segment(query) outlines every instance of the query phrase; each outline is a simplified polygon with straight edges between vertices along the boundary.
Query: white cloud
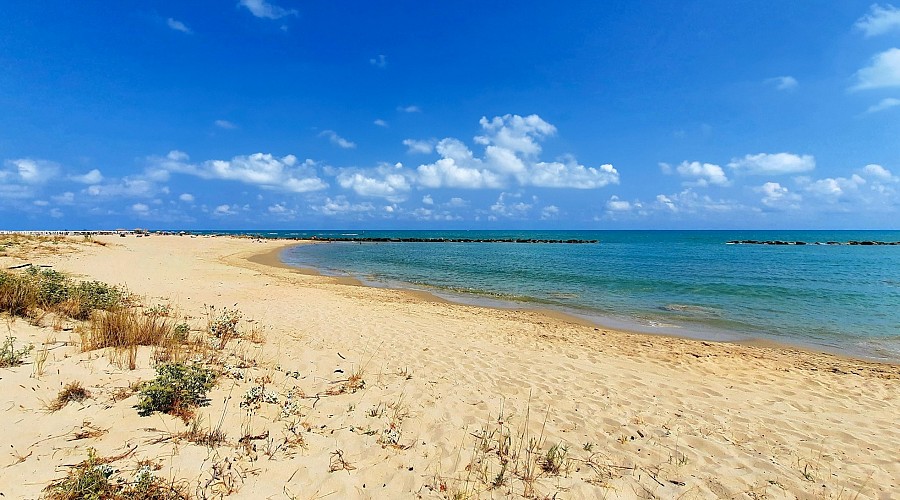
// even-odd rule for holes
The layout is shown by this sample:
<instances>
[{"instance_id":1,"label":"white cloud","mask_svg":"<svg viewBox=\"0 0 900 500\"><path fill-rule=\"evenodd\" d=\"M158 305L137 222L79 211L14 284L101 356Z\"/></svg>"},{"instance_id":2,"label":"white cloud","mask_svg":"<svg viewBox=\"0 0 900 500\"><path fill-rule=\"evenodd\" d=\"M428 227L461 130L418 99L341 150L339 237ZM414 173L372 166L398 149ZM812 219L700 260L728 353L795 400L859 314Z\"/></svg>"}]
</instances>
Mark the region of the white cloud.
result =
<instances>
[{"instance_id":1,"label":"white cloud","mask_svg":"<svg viewBox=\"0 0 900 500\"><path fill-rule=\"evenodd\" d=\"M610 164L604 164L597 168L585 166L571 162L566 164L558 162L541 162L534 165L529 183L533 186L559 188L594 189L611 184L619 184L618 171Z\"/></svg>"},{"instance_id":2,"label":"white cloud","mask_svg":"<svg viewBox=\"0 0 900 500\"><path fill-rule=\"evenodd\" d=\"M182 32L183 33L190 34L194 33L182 22L172 18L168 18L166 22L168 27L174 30Z\"/></svg>"},{"instance_id":3,"label":"white cloud","mask_svg":"<svg viewBox=\"0 0 900 500\"><path fill-rule=\"evenodd\" d=\"M389 125L385 120L381 119L377 119L373 121L373 124L380 127L387 128Z\"/></svg>"},{"instance_id":4,"label":"white cloud","mask_svg":"<svg viewBox=\"0 0 900 500\"><path fill-rule=\"evenodd\" d=\"M834 201L841 197L857 192L860 186L866 183L865 179L855 173L849 178L842 177L821 179L810 183L805 186L806 191L818 196Z\"/></svg>"},{"instance_id":5,"label":"white cloud","mask_svg":"<svg viewBox=\"0 0 900 500\"><path fill-rule=\"evenodd\" d=\"M369 172L363 172L348 170L340 173L337 177L338 184L345 189L351 189L361 196L380 197L395 202L403 201L407 192L411 189L407 176L408 174L404 169L402 164L398 163L394 165L384 164Z\"/></svg>"},{"instance_id":6,"label":"white cloud","mask_svg":"<svg viewBox=\"0 0 900 500\"><path fill-rule=\"evenodd\" d=\"M185 161L189 160L189 156L184 152L176 150L172 150L167 154L166 158L173 161Z\"/></svg>"},{"instance_id":7,"label":"white cloud","mask_svg":"<svg viewBox=\"0 0 900 500\"><path fill-rule=\"evenodd\" d=\"M145 204L141 203L136 203L131 206L130 209L140 215L146 215L150 210L149 206Z\"/></svg>"},{"instance_id":8,"label":"white cloud","mask_svg":"<svg viewBox=\"0 0 900 500\"><path fill-rule=\"evenodd\" d=\"M790 192L788 188L783 186L776 182L767 182L759 187L754 189L755 191L763 194L761 201L764 205L773 208L779 208L788 205L794 204L802 199L800 195Z\"/></svg>"},{"instance_id":9,"label":"white cloud","mask_svg":"<svg viewBox=\"0 0 900 500\"><path fill-rule=\"evenodd\" d=\"M44 207L49 205L49 202L48 202L44 200L36 200L31 203L36 206Z\"/></svg>"},{"instance_id":10,"label":"white cloud","mask_svg":"<svg viewBox=\"0 0 900 500\"><path fill-rule=\"evenodd\" d=\"M352 214L364 214L373 212L377 208L369 202L354 204L350 203L344 196L338 196L334 199L327 197L323 205L310 207L315 211L330 216Z\"/></svg>"},{"instance_id":11,"label":"white cloud","mask_svg":"<svg viewBox=\"0 0 900 500\"><path fill-rule=\"evenodd\" d=\"M710 185L725 186L729 185L729 181L723 170L719 165L708 163L692 162L684 161L674 169L680 176L695 180L684 182L688 186L694 186L705 187ZM673 169L667 164L661 164L662 172L669 172Z\"/></svg>"},{"instance_id":12,"label":"white cloud","mask_svg":"<svg viewBox=\"0 0 900 500\"><path fill-rule=\"evenodd\" d=\"M852 89L859 90L900 86L900 49L896 48L891 48L873 57L870 65L861 69L856 73L857 83Z\"/></svg>"},{"instance_id":13,"label":"white cloud","mask_svg":"<svg viewBox=\"0 0 900 500\"><path fill-rule=\"evenodd\" d=\"M681 192L667 195L661 194L656 196L655 204L650 206L650 208L667 212L678 213L721 213L733 211L742 208L740 204L734 201L721 199L716 200L707 195L699 195L689 188Z\"/></svg>"},{"instance_id":14,"label":"white cloud","mask_svg":"<svg viewBox=\"0 0 900 500\"><path fill-rule=\"evenodd\" d=\"M206 179L232 180L269 189L301 193L327 189L327 184L317 176L315 162L309 159L299 164L295 156L289 155L279 158L269 154L257 153L246 156L236 156L229 160L211 160L198 164L187 163L188 155L179 151L172 151L164 158L150 158L152 165L161 171L184 173Z\"/></svg>"},{"instance_id":15,"label":"white cloud","mask_svg":"<svg viewBox=\"0 0 900 500\"><path fill-rule=\"evenodd\" d=\"M85 190L90 196L99 197L150 197L155 195L159 189L157 185L152 181L140 176L127 177L105 184L91 185Z\"/></svg>"},{"instance_id":16,"label":"white cloud","mask_svg":"<svg viewBox=\"0 0 900 500\"><path fill-rule=\"evenodd\" d=\"M279 215L286 214L288 211L284 204L275 204L268 207L267 210L269 213Z\"/></svg>"},{"instance_id":17,"label":"white cloud","mask_svg":"<svg viewBox=\"0 0 900 500\"><path fill-rule=\"evenodd\" d=\"M485 117L481 118L479 122L486 135L476 137L475 142L479 144L494 145L513 152L531 156L539 154L541 149L537 141L541 139L556 134L556 128L535 114L524 117L517 115L508 114L501 117L497 116L490 120Z\"/></svg>"},{"instance_id":18,"label":"white cloud","mask_svg":"<svg viewBox=\"0 0 900 500\"><path fill-rule=\"evenodd\" d=\"M238 129L237 125L227 120L220 119L214 121L214 125L219 128L229 130Z\"/></svg>"},{"instance_id":19,"label":"white cloud","mask_svg":"<svg viewBox=\"0 0 900 500\"><path fill-rule=\"evenodd\" d=\"M541 220L550 220L558 218L561 212L557 206L553 205L549 205L544 207L541 211L541 217L540 215Z\"/></svg>"},{"instance_id":20,"label":"white cloud","mask_svg":"<svg viewBox=\"0 0 900 500\"><path fill-rule=\"evenodd\" d=\"M49 213L51 217L57 218L61 218L65 215L64 214L60 209L56 208L52 208Z\"/></svg>"},{"instance_id":21,"label":"white cloud","mask_svg":"<svg viewBox=\"0 0 900 500\"><path fill-rule=\"evenodd\" d=\"M0 180L5 180L8 176L25 184L39 184L44 183L57 176L59 169L59 165L54 162L45 160L23 158L21 159L8 160L4 162L5 166L9 169L4 175L0 175Z\"/></svg>"},{"instance_id":22,"label":"white cloud","mask_svg":"<svg viewBox=\"0 0 900 500\"><path fill-rule=\"evenodd\" d=\"M379 55L369 60L370 64L378 68L385 68L387 65L386 55L380 54Z\"/></svg>"},{"instance_id":23,"label":"white cloud","mask_svg":"<svg viewBox=\"0 0 900 500\"><path fill-rule=\"evenodd\" d=\"M188 193L183 193L179 196L179 200L183 202L189 203L193 203L195 201L195 197L192 194Z\"/></svg>"},{"instance_id":24,"label":"white cloud","mask_svg":"<svg viewBox=\"0 0 900 500\"><path fill-rule=\"evenodd\" d=\"M484 158L477 158L459 139L447 138L438 142L435 149L442 158L434 163L418 166L418 182L428 188L455 187L472 189L491 188L502 188L514 181L521 186L530 185L541 187L593 189L619 182L618 172L609 164L594 168L581 165L570 156L564 156L561 160L553 162L538 161L538 156L541 151L539 140L554 134L557 129L536 115L524 117L516 115L504 115L490 120L483 118L479 121L485 134L475 137L475 142L485 146Z\"/></svg>"},{"instance_id":25,"label":"white cloud","mask_svg":"<svg viewBox=\"0 0 900 500\"><path fill-rule=\"evenodd\" d=\"M223 204L216 207L213 212L213 215L220 216L227 216L236 215L238 207L227 204Z\"/></svg>"},{"instance_id":26,"label":"white cloud","mask_svg":"<svg viewBox=\"0 0 900 500\"><path fill-rule=\"evenodd\" d=\"M52 198L53 201L58 204L67 205L73 204L75 200L75 196L73 192L65 192L61 194L53 197Z\"/></svg>"},{"instance_id":27,"label":"white cloud","mask_svg":"<svg viewBox=\"0 0 900 500\"><path fill-rule=\"evenodd\" d=\"M455 139L449 138L437 142L436 151L443 157L434 163L425 165L420 165L417 170L419 183L424 186L433 188L446 187L454 187L471 189L490 188L501 188L504 184L501 176L485 168L483 162L474 156L463 143Z\"/></svg>"},{"instance_id":28,"label":"white cloud","mask_svg":"<svg viewBox=\"0 0 900 500\"><path fill-rule=\"evenodd\" d=\"M454 197L450 199L451 200L447 203L447 207L460 208L464 207L468 205L467 201L461 198L457 197Z\"/></svg>"},{"instance_id":29,"label":"white cloud","mask_svg":"<svg viewBox=\"0 0 900 500\"><path fill-rule=\"evenodd\" d=\"M398 110L399 111L407 113L418 113L422 111L420 107L416 105L410 105L406 106L402 106L397 108Z\"/></svg>"},{"instance_id":30,"label":"white cloud","mask_svg":"<svg viewBox=\"0 0 900 500\"><path fill-rule=\"evenodd\" d=\"M762 153L754 155L749 154L742 158L735 158L727 165L738 172L757 175L769 175L792 174L807 172L815 169L815 160L813 156L809 155L798 155L790 153L781 153L771 154Z\"/></svg>"},{"instance_id":31,"label":"white cloud","mask_svg":"<svg viewBox=\"0 0 900 500\"><path fill-rule=\"evenodd\" d=\"M497 201L490 207L492 214L493 220L497 220L498 217L511 218L525 218L533 205L521 201L517 202L511 202L508 198L518 199L521 195L502 192L499 196Z\"/></svg>"},{"instance_id":32,"label":"white cloud","mask_svg":"<svg viewBox=\"0 0 900 500\"><path fill-rule=\"evenodd\" d=\"M70 176L70 179L76 182L87 184L96 184L102 182L104 178L101 172L97 169L92 169L92 170L82 175L78 175Z\"/></svg>"},{"instance_id":33,"label":"white cloud","mask_svg":"<svg viewBox=\"0 0 900 500\"><path fill-rule=\"evenodd\" d=\"M331 143L341 148L346 149L353 149L357 147L355 143L348 140L340 136L335 132L331 130L325 130L319 134L319 137L327 137Z\"/></svg>"},{"instance_id":34,"label":"white cloud","mask_svg":"<svg viewBox=\"0 0 900 500\"><path fill-rule=\"evenodd\" d=\"M245 7L255 16L259 18L273 19L279 19L287 16L298 15L297 11L293 9L286 9L270 3L265 0L240 0L239 4Z\"/></svg>"},{"instance_id":35,"label":"white cloud","mask_svg":"<svg viewBox=\"0 0 900 500\"><path fill-rule=\"evenodd\" d=\"M886 110L900 105L900 99L894 98L883 98L879 103L869 107L866 112L869 113L873 113Z\"/></svg>"},{"instance_id":36,"label":"white cloud","mask_svg":"<svg viewBox=\"0 0 900 500\"><path fill-rule=\"evenodd\" d=\"M900 30L900 10L889 4L883 6L876 4L871 5L869 13L857 20L854 26L863 32L866 37L870 37L885 34L893 30Z\"/></svg>"},{"instance_id":37,"label":"white cloud","mask_svg":"<svg viewBox=\"0 0 900 500\"><path fill-rule=\"evenodd\" d=\"M778 90L790 90L794 89L798 86L798 82L795 77L789 76L779 76L771 78L765 80L766 84L772 85Z\"/></svg>"},{"instance_id":38,"label":"white cloud","mask_svg":"<svg viewBox=\"0 0 900 500\"><path fill-rule=\"evenodd\" d=\"M880 165L874 164L868 164L863 169L863 175L877 179L883 181L889 181L891 182L899 180L888 170Z\"/></svg>"},{"instance_id":39,"label":"white cloud","mask_svg":"<svg viewBox=\"0 0 900 500\"><path fill-rule=\"evenodd\" d=\"M607 202L606 205L607 210L615 212L626 212L632 210L632 204L628 201L619 199L619 197L613 194Z\"/></svg>"},{"instance_id":40,"label":"white cloud","mask_svg":"<svg viewBox=\"0 0 900 500\"><path fill-rule=\"evenodd\" d=\"M426 205L434 205L434 201L432 197L429 195L424 195L422 199L422 203Z\"/></svg>"},{"instance_id":41,"label":"white cloud","mask_svg":"<svg viewBox=\"0 0 900 500\"><path fill-rule=\"evenodd\" d=\"M433 153L435 140L434 139L428 140L423 140L405 139L402 143L408 147L408 153L413 154L428 154Z\"/></svg>"}]
</instances>

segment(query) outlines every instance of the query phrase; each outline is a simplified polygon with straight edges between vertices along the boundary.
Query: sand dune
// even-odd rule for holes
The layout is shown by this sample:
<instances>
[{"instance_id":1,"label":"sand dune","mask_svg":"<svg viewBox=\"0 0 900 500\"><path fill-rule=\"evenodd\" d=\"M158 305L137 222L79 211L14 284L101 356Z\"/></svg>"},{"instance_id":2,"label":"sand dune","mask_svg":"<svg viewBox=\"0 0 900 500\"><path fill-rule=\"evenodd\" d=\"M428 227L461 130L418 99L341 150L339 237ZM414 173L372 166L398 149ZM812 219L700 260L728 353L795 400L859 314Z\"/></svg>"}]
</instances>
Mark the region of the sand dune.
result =
<instances>
[{"instance_id":1,"label":"sand dune","mask_svg":"<svg viewBox=\"0 0 900 500\"><path fill-rule=\"evenodd\" d=\"M223 375L199 412L207 426L222 429L226 442L217 446L198 445L177 436L188 427L171 415L138 416L129 384L153 378L152 347L140 348L134 371L119 366L103 351L80 353L78 333L8 318L5 325L19 345L29 342L50 347L40 375L32 353L24 366L0 369L0 414L8 453L0 458L0 492L7 498L38 498L43 488L86 457L89 446L103 456L126 455L112 464L125 476L137 470L139 462L156 464L155 475L185 482L193 495L207 498L227 494L237 498L495 498L510 496L580 498L897 498L900 484L900 367L792 349L707 342L613 331L535 311L503 310L460 305L408 292L367 287L278 266L276 253L289 242L226 238L157 236L140 238L98 237L106 245L80 244L61 252L0 257L3 268L30 261L89 279L124 285L148 304L169 304L196 329L204 328L206 305L241 310L241 328L263 334L266 342L234 341L223 353ZM91 398L50 413L45 406L66 383L78 380L91 392ZM254 385L263 385L278 401L240 406ZM352 387L346 381L356 372L365 382Z\"/></svg>"}]
</instances>

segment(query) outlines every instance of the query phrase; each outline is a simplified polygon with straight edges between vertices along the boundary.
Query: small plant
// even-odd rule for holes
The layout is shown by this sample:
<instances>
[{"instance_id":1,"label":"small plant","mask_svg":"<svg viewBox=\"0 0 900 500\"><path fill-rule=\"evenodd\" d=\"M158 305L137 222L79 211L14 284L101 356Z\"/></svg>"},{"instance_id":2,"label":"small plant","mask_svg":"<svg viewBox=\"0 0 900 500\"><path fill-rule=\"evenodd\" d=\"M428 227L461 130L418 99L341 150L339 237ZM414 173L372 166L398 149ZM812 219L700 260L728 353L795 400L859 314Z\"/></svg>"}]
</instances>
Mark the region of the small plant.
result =
<instances>
[{"instance_id":1,"label":"small plant","mask_svg":"<svg viewBox=\"0 0 900 500\"><path fill-rule=\"evenodd\" d=\"M238 337L238 325L243 314L238 310L225 307L217 314L214 306L210 306L208 312L209 317L208 324L208 330L211 335L221 340L223 344L232 339Z\"/></svg>"},{"instance_id":2,"label":"small plant","mask_svg":"<svg viewBox=\"0 0 900 500\"><path fill-rule=\"evenodd\" d=\"M190 326L186 323L180 323L173 328L173 335L175 340L181 342L187 341L190 331Z\"/></svg>"},{"instance_id":3,"label":"small plant","mask_svg":"<svg viewBox=\"0 0 900 500\"><path fill-rule=\"evenodd\" d=\"M140 416L147 416L155 412L160 412L180 416L186 423L193 415L193 408L209 404L205 394L213 387L217 375L210 370L198 365L186 365L178 363L167 363L156 367L157 376L154 380L141 384L139 390L141 401L135 406Z\"/></svg>"},{"instance_id":4,"label":"small plant","mask_svg":"<svg viewBox=\"0 0 900 500\"><path fill-rule=\"evenodd\" d=\"M53 482L44 489L45 498L52 500L98 499L179 500L190 498L186 488L153 476L149 466L142 466L131 481L117 476L118 471L108 464L121 457L104 458L98 457L94 448L88 448L88 458L72 468L65 478Z\"/></svg>"},{"instance_id":5,"label":"small plant","mask_svg":"<svg viewBox=\"0 0 900 500\"><path fill-rule=\"evenodd\" d=\"M28 355L33 349L33 345L28 345L16 351L14 344L16 339L9 335L0 347L0 368L14 367L23 364L24 357Z\"/></svg>"},{"instance_id":6,"label":"small plant","mask_svg":"<svg viewBox=\"0 0 900 500\"><path fill-rule=\"evenodd\" d=\"M567 458L568 448L561 444L555 444L546 453L541 462L541 467L544 472L553 475L558 475L562 473L567 473L572 460Z\"/></svg>"},{"instance_id":7,"label":"small plant","mask_svg":"<svg viewBox=\"0 0 900 500\"><path fill-rule=\"evenodd\" d=\"M85 389L78 380L69 383L62 389L54 400L48 405L48 409L52 412L58 411L67 405L71 401L81 402L90 397L90 392Z\"/></svg>"}]
</instances>

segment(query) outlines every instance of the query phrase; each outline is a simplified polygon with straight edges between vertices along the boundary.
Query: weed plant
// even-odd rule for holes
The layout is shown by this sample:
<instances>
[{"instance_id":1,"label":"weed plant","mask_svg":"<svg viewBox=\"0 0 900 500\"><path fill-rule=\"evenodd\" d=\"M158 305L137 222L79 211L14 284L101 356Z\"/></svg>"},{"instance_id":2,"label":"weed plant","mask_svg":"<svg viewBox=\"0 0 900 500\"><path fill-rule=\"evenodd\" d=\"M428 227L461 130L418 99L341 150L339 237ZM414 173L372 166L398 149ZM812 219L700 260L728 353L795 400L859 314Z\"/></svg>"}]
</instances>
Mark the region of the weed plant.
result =
<instances>
[{"instance_id":1,"label":"weed plant","mask_svg":"<svg viewBox=\"0 0 900 500\"><path fill-rule=\"evenodd\" d=\"M161 412L181 417L185 422L189 421L196 407L208 404L206 394L215 384L216 375L213 371L198 365L186 365L179 363L165 363L156 368L157 376L154 380L140 384L139 393L141 400L135 407L141 416L147 416L155 412Z\"/></svg>"},{"instance_id":2,"label":"weed plant","mask_svg":"<svg viewBox=\"0 0 900 500\"><path fill-rule=\"evenodd\" d=\"M9 335L5 340L1 346L0 344L0 368L14 367L19 366L24 363L24 359L33 349L33 345L25 346L17 350L15 348L15 338Z\"/></svg>"}]
</instances>

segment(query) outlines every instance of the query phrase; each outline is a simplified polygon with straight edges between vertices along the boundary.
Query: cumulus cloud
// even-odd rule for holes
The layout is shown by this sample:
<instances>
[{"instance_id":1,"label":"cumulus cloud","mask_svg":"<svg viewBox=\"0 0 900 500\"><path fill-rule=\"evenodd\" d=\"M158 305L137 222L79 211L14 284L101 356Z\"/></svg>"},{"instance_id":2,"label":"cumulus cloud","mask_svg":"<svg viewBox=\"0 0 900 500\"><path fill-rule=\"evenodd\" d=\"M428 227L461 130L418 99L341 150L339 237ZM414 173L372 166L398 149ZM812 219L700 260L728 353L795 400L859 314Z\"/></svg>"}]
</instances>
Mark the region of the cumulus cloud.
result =
<instances>
[{"instance_id":1,"label":"cumulus cloud","mask_svg":"<svg viewBox=\"0 0 900 500\"><path fill-rule=\"evenodd\" d=\"M75 199L75 194L72 192L64 192L64 193L54 196L51 198L55 203L65 205L69 205L74 203Z\"/></svg>"},{"instance_id":2,"label":"cumulus cloud","mask_svg":"<svg viewBox=\"0 0 900 500\"><path fill-rule=\"evenodd\" d=\"M557 219L561 212L557 206L553 205L549 205L544 207L541 211L541 215L540 216L541 220L550 220Z\"/></svg>"},{"instance_id":3,"label":"cumulus cloud","mask_svg":"<svg viewBox=\"0 0 900 500\"><path fill-rule=\"evenodd\" d=\"M431 164L420 165L417 170L418 176L417 180L423 186L433 188L452 187L472 189L489 188L502 188L504 184L502 176L487 169L481 160L476 157L460 140L448 138L438 142L435 149L443 158Z\"/></svg>"},{"instance_id":4,"label":"cumulus cloud","mask_svg":"<svg viewBox=\"0 0 900 500\"><path fill-rule=\"evenodd\" d=\"M854 26L861 31L867 37L871 37L888 33L895 30L900 30L900 10L889 4L882 6L878 4L871 5L869 13L857 20Z\"/></svg>"},{"instance_id":5,"label":"cumulus cloud","mask_svg":"<svg viewBox=\"0 0 900 500\"><path fill-rule=\"evenodd\" d=\"M802 199L800 195L790 192L788 188L783 186L776 182L767 182L760 187L753 189L763 195L761 202L768 207L773 208L779 208L799 202Z\"/></svg>"},{"instance_id":6,"label":"cumulus cloud","mask_svg":"<svg viewBox=\"0 0 900 500\"><path fill-rule=\"evenodd\" d=\"M140 215L146 215L150 210L149 206L145 204L141 203L135 203L130 207L132 211Z\"/></svg>"},{"instance_id":7,"label":"cumulus cloud","mask_svg":"<svg viewBox=\"0 0 900 500\"><path fill-rule=\"evenodd\" d=\"M793 174L811 171L815 168L815 158L811 155L798 155L790 153L781 153L771 154L762 153L753 155L749 154L742 158L735 158L727 165L736 172L757 175L770 175Z\"/></svg>"},{"instance_id":8,"label":"cumulus cloud","mask_svg":"<svg viewBox=\"0 0 900 500\"><path fill-rule=\"evenodd\" d=\"M41 184L46 182L57 176L59 169L59 165L52 161L37 159L24 158L4 161L7 171L0 176L0 180L8 181L9 179L27 184Z\"/></svg>"},{"instance_id":9,"label":"cumulus cloud","mask_svg":"<svg viewBox=\"0 0 900 500\"><path fill-rule=\"evenodd\" d=\"M337 216L351 214L367 214L372 212L377 208L371 203L367 202L354 204L349 202L344 196L338 196L333 199L328 197L322 205L310 207L315 211L330 216Z\"/></svg>"},{"instance_id":10,"label":"cumulus cloud","mask_svg":"<svg viewBox=\"0 0 900 500\"><path fill-rule=\"evenodd\" d=\"M255 17L269 19L279 19L288 16L295 16L299 13L293 9L287 9L263 0L240 0L239 5L247 8Z\"/></svg>"},{"instance_id":11,"label":"cumulus cloud","mask_svg":"<svg viewBox=\"0 0 900 500\"><path fill-rule=\"evenodd\" d=\"M721 199L714 199L707 195L700 195L690 188L678 193L657 195L653 204L649 205L650 209L664 212L693 214L694 213L720 213L729 212L743 208L740 204L734 201Z\"/></svg>"},{"instance_id":12,"label":"cumulus cloud","mask_svg":"<svg viewBox=\"0 0 900 500\"><path fill-rule=\"evenodd\" d=\"M76 175L70 176L70 179L76 182L87 184L96 184L102 182L104 178L100 170L96 169L92 169L92 170L82 175Z\"/></svg>"},{"instance_id":13,"label":"cumulus cloud","mask_svg":"<svg viewBox=\"0 0 900 500\"><path fill-rule=\"evenodd\" d=\"M859 70L856 74L857 84L851 88L854 90L860 90L900 86L900 49L896 48L891 48L873 57L870 65Z\"/></svg>"},{"instance_id":14,"label":"cumulus cloud","mask_svg":"<svg viewBox=\"0 0 900 500\"><path fill-rule=\"evenodd\" d=\"M491 145L517 153L533 156L539 154L541 150L538 141L546 137L554 135L556 131L555 127L534 114L525 117L507 114L502 117L498 116L489 120L485 117L481 118L479 122L486 135L474 137L476 143L490 146Z\"/></svg>"},{"instance_id":15,"label":"cumulus cloud","mask_svg":"<svg viewBox=\"0 0 900 500\"><path fill-rule=\"evenodd\" d=\"M407 113L418 113L422 111L420 107L416 105L410 105L406 106L401 106L397 108L398 110L399 111Z\"/></svg>"},{"instance_id":16,"label":"cumulus cloud","mask_svg":"<svg viewBox=\"0 0 900 500\"><path fill-rule=\"evenodd\" d=\"M606 209L610 211L617 212L626 212L632 210L632 205L629 201L621 200L618 196L614 195L609 198L606 204Z\"/></svg>"},{"instance_id":17,"label":"cumulus cloud","mask_svg":"<svg viewBox=\"0 0 900 500\"><path fill-rule=\"evenodd\" d=\"M423 204L428 205L434 205L434 201L432 197L429 195L425 195L421 200Z\"/></svg>"},{"instance_id":18,"label":"cumulus cloud","mask_svg":"<svg viewBox=\"0 0 900 500\"><path fill-rule=\"evenodd\" d=\"M373 122L374 125L384 128L387 128L389 125L385 120L381 119L375 119Z\"/></svg>"},{"instance_id":19,"label":"cumulus cloud","mask_svg":"<svg viewBox=\"0 0 900 500\"><path fill-rule=\"evenodd\" d=\"M238 207L227 204L223 204L217 206L213 211L213 215L220 216L227 216L236 215Z\"/></svg>"},{"instance_id":20,"label":"cumulus cloud","mask_svg":"<svg viewBox=\"0 0 900 500\"><path fill-rule=\"evenodd\" d=\"M719 165L708 163L701 163L697 161L690 162L684 161L674 169L681 176L693 180L685 181L684 185L691 186L705 187L710 185L725 186L729 185L729 181L723 170ZM670 165L664 163L659 165L663 172L669 173L673 170Z\"/></svg>"},{"instance_id":21,"label":"cumulus cloud","mask_svg":"<svg viewBox=\"0 0 900 500\"><path fill-rule=\"evenodd\" d=\"M878 103L874 105L869 107L866 112L869 113L874 113L886 110L900 105L900 99L894 98L884 98Z\"/></svg>"},{"instance_id":22,"label":"cumulus cloud","mask_svg":"<svg viewBox=\"0 0 900 500\"><path fill-rule=\"evenodd\" d=\"M889 181L893 182L899 180L889 170L877 164L869 164L862 169L863 175L883 181Z\"/></svg>"},{"instance_id":23,"label":"cumulus cloud","mask_svg":"<svg viewBox=\"0 0 900 500\"><path fill-rule=\"evenodd\" d=\"M518 218L516 219L526 218L533 205L522 201L513 201L522 197L518 194L502 192L495 203L491 205L490 210L492 214L488 219L495 220L499 217L508 218Z\"/></svg>"},{"instance_id":24,"label":"cumulus cloud","mask_svg":"<svg viewBox=\"0 0 900 500\"><path fill-rule=\"evenodd\" d=\"M357 147L355 143L344 138L340 136L335 132L331 130L325 130L319 134L319 137L327 137L332 144L344 149L353 149Z\"/></svg>"},{"instance_id":25,"label":"cumulus cloud","mask_svg":"<svg viewBox=\"0 0 900 500\"><path fill-rule=\"evenodd\" d=\"M795 77L789 76L779 76L771 78L765 80L765 83L774 86L778 90L790 90L794 89L798 86L798 82Z\"/></svg>"},{"instance_id":26,"label":"cumulus cloud","mask_svg":"<svg viewBox=\"0 0 900 500\"><path fill-rule=\"evenodd\" d=\"M189 203L193 203L195 201L195 197L192 194L188 193L183 193L179 196L179 200L183 202Z\"/></svg>"},{"instance_id":27,"label":"cumulus cloud","mask_svg":"<svg viewBox=\"0 0 900 500\"><path fill-rule=\"evenodd\" d=\"M435 140L422 140L406 139L402 142L408 149L407 153L414 154L429 154L433 152Z\"/></svg>"},{"instance_id":28,"label":"cumulus cloud","mask_svg":"<svg viewBox=\"0 0 900 500\"><path fill-rule=\"evenodd\" d=\"M369 60L370 64L378 68L385 68L387 65L386 55L380 54L378 56L374 57Z\"/></svg>"},{"instance_id":29,"label":"cumulus cloud","mask_svg":"<svg viewBox=\"0 0 900 500\"><path fill-rule=\"evenodd\" d=\"M186 34L190 34L194 33L182 22L172 18L168 18L166 22L167 22L167 26L173 30L181 32Z\"/></svg>"},{"instance_id":30,"label":"cumulus cloud","mask_svg":"<svg viewBox=\"0 0 900 500\"><path fill-rule=\"evenodd\" d=\"M453 187L473 189L489 188L500 189L514 183L523 186L563 188L594 189L619 182L618 172L612 165L606 164L599 167L587 167L580 164L570 155L553 162L538 161L541 151L540 140L555 134L556 128L536 115L524 117L517 115L504 115L489 120L484 116L480 121L483 134L475 137L475 143L485 146L484 158L479 158L462 142L454 138L446 138L438 142L434 149L442 157L434 163L421 165L417 169L419 183L427 187Z\"/></svg>"},{"instance_id":31,"label":"cumulus cloud","mask_svg":"<svg viewBox=\"0 0 900 500\"><path fill-rule=\"evenodd\" d=\"M337 177L338 184L345 189L351 189L359 195L370 197L379 197L396 202L403 201L406 194L411 188L406 172L400 162L394 165L383 164L373 171L367 172L348 170L341 172Z\"/></svg>"},{"instance_id":32,"label":"cumulus cloud","mask_svg":"<svg viewBox=\"0 0 900 500\"><path fill-rule=\"evenodd\" d=\"M848 178L842 177L822 179L806 183L807 182L800 181L805 184L805 190L812 194L831 201L835 201L843 197L854 193L858 191L859 187L865 184L867 180L856 174Z\"/></svg>"},{"instance_id":33,"label":"cumulus cloud","mask_svg":"<svg viewBox=\"0 0 900 500\"><path fill-rule=\"evenodd\" d=\"M163 158L151 158L150 162L156 168L165 172L174 172L192 175L206 179L230 180L274 190L302 193L321 190L327 188L327 184L317 176L315 162L308 160L300 163L295 156L289 155L279 158L270 154L257 153L246 156L236 156L229 160L210 160L199 163L190 163L188 155L180 151L173 151Z\"/></svg>"}]
</instances>

